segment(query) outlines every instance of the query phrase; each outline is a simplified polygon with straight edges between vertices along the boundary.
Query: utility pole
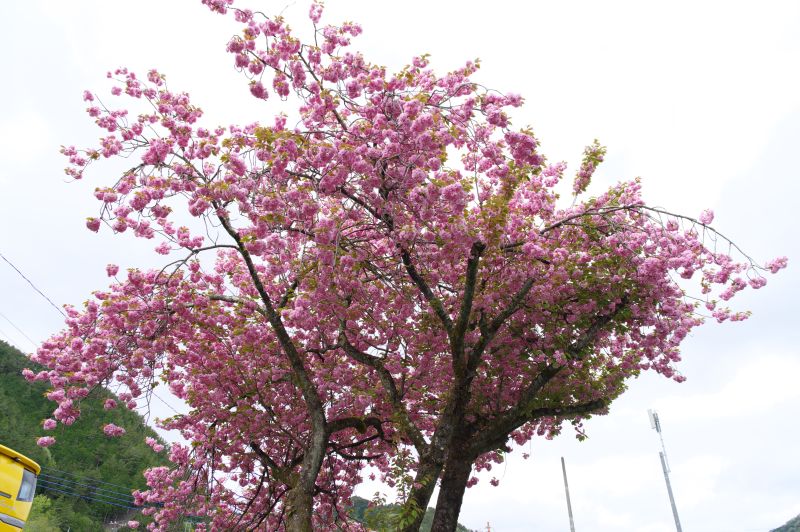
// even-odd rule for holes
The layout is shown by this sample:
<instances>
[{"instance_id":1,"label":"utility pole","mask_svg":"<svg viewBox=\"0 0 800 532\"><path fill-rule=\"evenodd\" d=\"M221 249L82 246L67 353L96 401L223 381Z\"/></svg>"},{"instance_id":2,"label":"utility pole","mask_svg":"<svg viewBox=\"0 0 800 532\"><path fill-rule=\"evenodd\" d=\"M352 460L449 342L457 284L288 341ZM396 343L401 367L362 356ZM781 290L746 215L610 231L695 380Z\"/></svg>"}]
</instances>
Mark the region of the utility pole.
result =
<instances>
[{"instance_id":1,"label":"utility pole","mask_svg":"<svg viewBox=\"0 0 800 532\"><path fill-rule=\"evenodd\" d=\"M570 526L570 531L575 532L575 528L569 492L565 462L564 458L562 455L561 462L564 482L566 497L567 506L569 518Z\"/></svg>"},{"instance_id":2,"label":"utility pole","mask_svg":"<svg viewBox=\"0 0 800 532\"><path fill-rule=\"evenodd\" d=\"M656 430L659 435L662 449L659 453L661 463L667 489L671 507L676 527L677 532L682 532L682 528L680 522L673 494L669 477L670 470L667 458L660 422L657 413L652 410L648 410L648 414L650 419L651 427Z\"/></svg>"}]
</instances>

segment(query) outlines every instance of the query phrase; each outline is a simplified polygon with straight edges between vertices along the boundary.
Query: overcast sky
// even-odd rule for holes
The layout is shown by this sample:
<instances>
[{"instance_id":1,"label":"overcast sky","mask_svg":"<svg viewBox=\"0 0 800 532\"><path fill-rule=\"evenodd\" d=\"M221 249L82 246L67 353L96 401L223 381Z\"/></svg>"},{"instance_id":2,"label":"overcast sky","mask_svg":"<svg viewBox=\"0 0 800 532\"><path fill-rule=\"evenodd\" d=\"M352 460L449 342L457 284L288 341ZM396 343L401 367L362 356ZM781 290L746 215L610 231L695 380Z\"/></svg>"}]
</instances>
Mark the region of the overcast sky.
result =
<instances>
[{"instance_id":1,"label":"overcast sky","mask_svg":"<svg viewBox=\"0 0 800 532\"><path fill-rule=\"evenodd\" d=\"M754 312L751 320L738 324L707 324L684 342L683 385L650 374L637 379L606 416L588 422L589 441L578 443L567 429L556 441L533 440L466 494L460 521L472 529L491 525L496 532L569 530L559 457L566 459L577 531L674 531L658 455L660 444L646 417L648 407L659 411L672 472L673 489L684 530L711 532L767 531L800 513L800 385L800 326L796 300L800 292L798 221L800 190L800 2L782 2L561 2L327 1L326 21L357 20L366 30L355 44L373 62L401 68L414 55L431 52L435 68L447 70L479 56L483 66L476 78L486 86L523 95L527 104L512 117L516 126L532 125L550 161L566 160L574 170L584 146L599 137L609 153L590 190L641 175L647 202L694 216L707 206L717 211L716 226L759 261L787 254L791 265L759 292L746 293L735 303ZM275 109L252 99L224 47L238 25L207 11L198 0L7 1L0 19L1 66L0 103L0 252L57 304L80 304L93 290L106 286L105 265L155 266L148 243L86 231L83 220L99 211L91 190L114 180L114 165L96 165L82 183L66 183L59 144L92 144L98 131L84 114L83 89L105 91L105 71L124 65L141 72L154 67L167 74L172 89L189 91L212 123L270 122ZM0 259L0 337L27 351L61 327L62 317L5 262ZM302 27L308 2L248 2L269 14L282 11ZM368 485L359 492L369 498L377 486ZM493 475L501 481L497 489L487 485Z\"/></svg>"}]
</instances>

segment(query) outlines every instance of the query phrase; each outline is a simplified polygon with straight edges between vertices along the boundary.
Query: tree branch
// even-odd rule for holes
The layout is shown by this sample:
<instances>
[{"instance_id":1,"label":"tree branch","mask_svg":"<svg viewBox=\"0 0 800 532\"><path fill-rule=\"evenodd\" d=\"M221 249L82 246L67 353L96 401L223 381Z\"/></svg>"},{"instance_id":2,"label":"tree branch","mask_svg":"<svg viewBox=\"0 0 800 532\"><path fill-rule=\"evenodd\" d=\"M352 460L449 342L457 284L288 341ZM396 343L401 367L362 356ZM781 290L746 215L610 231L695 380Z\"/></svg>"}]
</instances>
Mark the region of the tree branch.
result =
<instances>
[{"instance_id":1,"label":"tree branch","mask_svg":"<svg viewBox=\"0 0 800 532\"><path fill-rule=\"evenodd\" d=\"M250 446L256 454L261 459L263 464L271 470L276 478L285 484L290 485L285 469L272 460L267 453L262 450L259 445L254 442L250 442Z\"/></svg>"},{"instance_id":2,"label":"tree branch","mask_svg":"<svg viewBox=\"0 0 800 532\"><path fill-rule=\"evenodd\" d=\"M265 478L267 474L268 468L264 467L256 490L252 497L248 501L245 507L241 512L239 518L234 526L234 528L238 527L242 520L258 497L264 485ZM255 446L260 452L262 450L253 442L251 442L251 447Z\"/></svg>"},{"instance_id":3,"label":"tree branch","mask_svg":"<svg viewBox=\"0 0 800 532\"><path fill-rule=\"evenodd\" d=\"M428 450L428 444L418 427L412 422L402 402L402 398L398 390L394 379L389 371L384 367L382 359L360 351L347 340L343 325L340 331L340 343L346 354L355 360L373 369L377 372L383 387L389 396L394 412L399 418L405 432L420 454Z\"/></svg>"},{"instance_id":4,"label":"tree branch","mask_svg":"<svg viewBox=\"0 0 800 532\"><path fill-rule=\"evenodd\" d=\"M245 306L252 305L255 310L264 316L268 317L265 309L252 300L235 296L231 296L222 294L209 294L209 299L213 301L221 301L230 303L235 304L240 304Z\"/></svg>"},{"instance_id":5,"label":"tree branch","mask_svg":"<svg viewBox=\"0 0 800 532\"><path fill-rule=\"evenodd\" d=\"M511 432L525 423L534 419L533 414L563 407L534 408L535 402L540 391L557 375L567 366L563 365L548 365L536 375L521 394L515 405L491 420L473 425L472 429L476 434L475 439L488 438L506 438ZM627 296L623 296L621 304L616 305L613 311L607 314L596 316L589 328L575 341L566 350L567 355L574 360L580 359L583 353L597 338L600 333L619 313L627 304ZM535 414L542 418L548 414ZM593 405L597 402L591 402L586 405Z\"/></svg>"},{"instance_id":6,"label":"tree branch","mask_svg":"<svg viewBox=\"0 0 800 532\"><path fill-rule=\"evenodd\" d=\"M615 306L613 311L604 315L598 315L585 333L568 347L566 351L569 356L573 358L579 358L582 351L584 351L589 345L595 341L597 336L601 330L617 316L628 304L628 297L625 295L621 297L621 302Z\"/></svg>"},{"instance_id":7,"label":"tree branch","mask_svg":"<svg viewBox=\"0 0 800 532\"><path fill-rule=\"evenodd\" d=\"M372 416L368 417L360 417L352 416L350 417L338 418L327 422L327 431L329 435L347 428L354 428L361 434L365 433L368 427L373 427L382 437L383 433L381 419Z\"/></svg>"},{"instance_id":8,"label":"tree branch","mask_svg":"<svg viewBox=\"0 0 800 532\"><path fill-rule=\"evenodd\" d=\"M523 283L522 287L516 292L507 306L493 319L487 324L481 326L481 337L471 350L467 368L469 373L473 372L478 366L486 348L494 338L496 334L505 322L518 311L534 284L535 280L531 277Z\"/></svg>"},{"instance_id":9,"label":"tree branch","mask_svg":"<svg viewBox=\"0 0 800 532\"><path fill-rule=\"evenodd\" d=\"M463 373L463 363L464 339L468 325L473 303L475 292L477 275L480 258L486 247L484 243L477 241L471 246L470 255L467 264L467 269L462 303L457 321L453 330L451 347L454 360L454 367L456 374Z\"/></svg>"},{"instance_id":10,"label":"tree branch","mask_svg":"<svg viewBox=\"0 0 800 532\"><path fill-rule=\"evenodd\" d=\"M369 212L372 216L378 220L382 220L382 219L377 210L376 210L364 201L345 189L344 186L338 188L342 194L349 199Z\"/></svg>"},{"instance_id":11,"label":"tree branch","mask_svg":"<svg viewBox=\"0 0 800 532\"><path fill-rule=\"evenodd\" d=\"M598 399L589 402L557 407L544 407L530 410L523 416L506 419L502 426L497 427L498 430L482 431L471 438L468 455L476 457L482 454L505 446L508 440L509 434L528 422L547 417L553 417L566 419L597 412L608 407L607 399Z\"/></svg>"},{"instance_id":12,"label":"tree branch","mask_svg":"<svg viewBox=\"0 0 800 532\"><path fill-rule=\"evenodd\" d=\"M416 269L411 260L411 256L407 250L402 249L401 255L403 263L409 275L424 297L428 302L443 325L448 335L452 340L453 332L453 324L451 319L445 310L441 302L432 291L425 280Z\"/></svg>"},{"instance_id":13,"label":"tree branch","mask_svg":"<svg viewBox=\"0 0 800 532\"><path fill-rule=\"evenodd\" d=\"M218 218L222 226L235 242L246 265L252 281L263 303L264 313L290 363L293 372L297 379L307 406L315 433L324 432L326 423L323 403L318 394L317 389L309 375L302 358L284 325L279 314L275 309L258 273L257 269L238 232L234 229L226 216L219 215ZM315 434L317 438L322 434Z\"/></svg>"},{"instance_id":14,"label":"tree branch","mask_svg":"<svg viewBox=\"0 0 800 532\"><path fill-rule=\"evenodd\" d=\"M294 294L296 290L299 285L299 277L294 279L290 286L284 295L281 299L278 305L278 309L283 309L287 304L289 300Z\"/></svg>"}]
</instances>

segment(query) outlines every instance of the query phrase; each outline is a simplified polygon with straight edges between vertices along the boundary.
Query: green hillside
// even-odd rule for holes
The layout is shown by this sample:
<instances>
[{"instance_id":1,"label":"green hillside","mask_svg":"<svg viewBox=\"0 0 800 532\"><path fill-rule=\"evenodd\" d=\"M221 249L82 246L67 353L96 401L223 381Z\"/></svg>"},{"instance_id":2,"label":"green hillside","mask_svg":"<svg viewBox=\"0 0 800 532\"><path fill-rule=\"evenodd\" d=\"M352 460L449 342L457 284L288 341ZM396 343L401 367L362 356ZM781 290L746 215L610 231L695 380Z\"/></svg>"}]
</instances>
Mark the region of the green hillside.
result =
<instances>
[{"instance_id":1,"label":"green hillside","mask_svg":"<svg viewBox=\"0 0 800 532\"><path fill-rule=\"evenodd\" d=\"M800 514L783 525L777 528L772 530L771 532L800 532Z\"/></svg>"},{"instance_id":2,"label":"green hillside","mask_svg":"<svg viewBox=\"0 0 800 532\"><path fill-rule=\"evenodd\" d=\"M380 532L386 532L397 529L393 524L397 516L398 506L393 504L375 506L366 499L356 496L351 499L353 505L350 510L350 515L352 519L364 524L372 530ZM430 532L433 520L434 508L428 508L420 528L420 532ZM457 532L470 532L472 531L459 523L457 526Z\"/></svg>"},{"instance_id":3,"label":"green hillside","mask_svg":"<svg viewBox=\"0 0 800 532\"><path fill-rule=\"evenodd\" d=\"M58 528L85 531L102 530L101 522L127 514L132 503L129 493L133 489L141 489L146 487L142 473L145 468L165 464L165 458L157 455L143 442L147 436L159 439L138 414L124 409L104 410L102 406L104 400L114 396L105 390L95 391L82 403L82 416L70 427L58 426L54 431L44 432L41 426L43 420L49 417L56 404L43 397L48 387L41 383L30 384L19 374L24 367L40 370L19 351L6 343L0 342L0 443L24 454L38 462L43 468L36 493L47 495L48 499L37 498L34 509L44 511L46 515L38 517L33 512L32 519L56 520ZM126 428L127 433L120 438L109 438L102 434L100 427L108 422ZM51 435L58 441L49 448L38 447L35 442L38 436ZM36 527L42 530L52 530L50 523Z\"/></svg>"}]
</instances>

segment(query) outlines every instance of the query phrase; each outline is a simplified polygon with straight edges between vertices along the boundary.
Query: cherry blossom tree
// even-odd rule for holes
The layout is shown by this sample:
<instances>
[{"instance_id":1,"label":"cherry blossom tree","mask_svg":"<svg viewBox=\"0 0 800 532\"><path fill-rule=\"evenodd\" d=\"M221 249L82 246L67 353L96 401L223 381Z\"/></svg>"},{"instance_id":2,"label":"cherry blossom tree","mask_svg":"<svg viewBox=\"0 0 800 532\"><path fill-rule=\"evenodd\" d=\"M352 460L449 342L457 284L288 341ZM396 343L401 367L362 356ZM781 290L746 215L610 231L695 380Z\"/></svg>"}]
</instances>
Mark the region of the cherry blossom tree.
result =
<instances>
[{"instance_id":1,"label":"cherry blossom tree","mask_svg":"<svg viewBox=\"0 0 800 532\"><path fill-rule=\"evenodd\" d=\"M135 495L160 531L186 513L206 519L198 528L293 530L356 528L346 519L349 499L369 463L400 495L397 529L417 530L436 486L440 485L433 530L455 530L464 490L476 482L473 472L488 469L516 444L559 434L565 420L583 437L582 420L606 412L631 377L650 370L681 382L679 344L708 314L719 322L747 317L724 306L739 290L764 286L762 271L785 268L785 257L760 266L713 228L710 210L695 218L673 214L643 202L640 181L622 182L593 197L585 192L606 151L597 141L586 148L570 189L564 163L548 163L531 129L512 127L510 117L523 98L490 90L473 81L475 61L444 75L432 71L424 55L394 74L350 50L350 40L361 32L358 24L321 25L322 5L309 8L314 42L302 42L282 19L231 7L232 0L202 0L213 12L231 13L244 29L226 45L255 99L281 98L288 112L269 122L226 127L203 125L201 110L186 93L172 90L157 70L140 77L124 68L111 72L111 101L87 91L88 113L104 131L98 145L88 148L64 147L70 177L81 180L90 164L106 158L127 158L134 166L94 192L102 209L86 226L152 240L165 261L148 270L107 268L113 282L80 309L68 308L67 328L43 344L34 359L49 369L27 377L51 382L55 421L69 425L79 416L80 400L98 386L117 386L122 406L132 408L161 382L190 406L190 412L161 422L165 428L178 430L191 445L172 444L168 454L175 467L147 471L149 490Z\"/></svg>"}]
</instances>

